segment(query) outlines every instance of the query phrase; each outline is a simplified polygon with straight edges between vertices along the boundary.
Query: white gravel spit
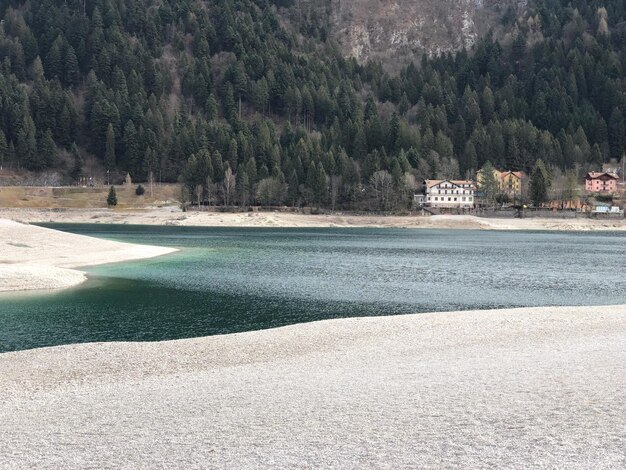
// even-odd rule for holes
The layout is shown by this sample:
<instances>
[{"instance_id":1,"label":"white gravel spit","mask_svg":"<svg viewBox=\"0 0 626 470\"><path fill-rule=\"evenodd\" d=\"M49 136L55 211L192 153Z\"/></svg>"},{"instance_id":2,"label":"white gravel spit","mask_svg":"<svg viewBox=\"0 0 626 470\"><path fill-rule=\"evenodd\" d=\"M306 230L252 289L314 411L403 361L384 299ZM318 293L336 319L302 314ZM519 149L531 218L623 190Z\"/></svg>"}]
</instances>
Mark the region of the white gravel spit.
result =
<instances>
[{"instance_id":1,"label":"white gravel spit","mask_svg":"<svg viewBox=\"0 0 626 470\"><path fill-rule=\"evenodd\" d=\"M541 308L445 313L325 321L248 333L157 343L113 343L76 345L0 354L0 468L489 468L626 468L626 306Z\"/></svg>"},{"instance_id":2,"label":"white gravel spit","mask_svg":"<svg viewBox=\"0 0 626 470\"><path fill-rule=\"evenodd\" d=\"M626 231L626 219L592 219L584 218L568 219L531 217L522 219L488 218L465 215L405 216L353 215L337 213L316 215L274 211L268 212L242 212L236 213L193 211L182 212L179 207L169 206L168 207L125 210L93 209L58 209L0 208L0 217L23 222L47 222L70 223L163 225L171 226L258 227L284 228L289 227L318 227L421 228L475 230L531 230L554 231Z\"/></svg>"},{"instance_id":3,"label":"white gravel spit","mask_svg":"<svg viewBox=\"0 0 626 470\"><path fill-rule=\"evenodd\" d=\"M81 283L87 278L83 272L72 268L155 257L176 251L175 249L160 247L122 243L62 232L45 228L18 223L13 221L0 219L0 291L15 291L39 289L54 289L70 287Z\"/></svg>"}]
</instances>

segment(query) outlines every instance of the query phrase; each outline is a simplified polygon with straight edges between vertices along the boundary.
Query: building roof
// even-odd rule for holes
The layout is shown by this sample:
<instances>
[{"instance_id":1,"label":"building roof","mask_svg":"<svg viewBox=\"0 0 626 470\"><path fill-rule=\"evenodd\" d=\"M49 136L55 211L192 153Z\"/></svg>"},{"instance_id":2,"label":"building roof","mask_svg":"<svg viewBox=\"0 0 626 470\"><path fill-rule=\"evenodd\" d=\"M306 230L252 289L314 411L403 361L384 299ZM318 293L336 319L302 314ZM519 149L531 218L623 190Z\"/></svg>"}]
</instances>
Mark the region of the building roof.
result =
<instances>
[{"instance_id":1,"label":"building roof","mask_svg":"<svg viewBox=\"0 0 626 470\"><path fill-rule=\"evenodd\" d=\"M424 184L429 188L437 185L441 183L446 180L428 180L428 179L424 181Z\"/></svg>"},{"instance_id":2,"label":"building roof","mask_svg":"<svg viewBox=\"0 0 626 470\"><path fill-rule=\"evenodd\" d=\"M503 170L493 169L494 173L497 173L497 177L501 179L506 176L511 175L515 176L520 179L524 178L527 175L522 171ZM484 171L481 169L477 171L477 175L481 175Z\"/></svg>"},{"instance_id":3,"label":"building roof","mask_svg":"<svg viewBox=\"0 0 626 470\"><path fill-rule=\"evenodd\" d=\"M474 185L474 182L470 180L448 180L451 182L456 185L460 186L467 185Z\"/></svg>"},{"instance_id":4,"label":"building roof","mask_svg":"<svg viewBox=\"0 0 626 470\"><path fill-rule=\"evenodd\" d=\"M606 176L613 179L618 180L619 178L616 174L608 172L589 172L585 177L585 179L597 179L603 176Z\"/></svg>"},{"instance_id":5,"label":"building roof","mask_svg":"<svg viewBox=\"0 0 626 470\"><path fill-rule=\"evenodd\" d=\"M510 175L514 176L519 179L521 179L525 177L525 173L521 171L509 171L511 170L507 171L500 172L500 177L503 178Z\"/></svg>"},{"instance_id":6,"label":"building roof","mask_svg":"<svg viewBox=\"0 0 626 470\"><path fill-rule=\"evenodd\" d=\"M426 180L425 179L424 184L429 188L436 186L444 182L448 182L453 184L457 186L469 185L474 186L474 182L470 180L449 180L445 179L443 180Z\"/></svg>"}]
</instances>

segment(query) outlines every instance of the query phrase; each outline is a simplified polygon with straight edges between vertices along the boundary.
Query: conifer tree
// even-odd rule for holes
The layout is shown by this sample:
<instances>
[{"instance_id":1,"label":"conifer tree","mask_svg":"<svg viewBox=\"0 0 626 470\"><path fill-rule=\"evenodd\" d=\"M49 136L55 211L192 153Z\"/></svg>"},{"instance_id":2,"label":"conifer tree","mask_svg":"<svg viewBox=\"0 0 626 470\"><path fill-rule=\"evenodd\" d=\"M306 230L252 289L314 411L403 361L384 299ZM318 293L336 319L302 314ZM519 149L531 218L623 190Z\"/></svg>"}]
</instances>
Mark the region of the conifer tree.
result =
<instances>
[{"instance_id":1,"label":"conifer tree","mask_svg":"<svg viewBox=\"0 0 626 470\"><path fill-rule=\"evenodd\" d=\"M249 159L245 166L245 170L248 176L251 185L255 184L258 180L257 173L257 168L256 159L254 158L250 158L252 159Z\"/></svg>"},{"instance_id":2,"label":"conifer tree","mask_svg":"<svg viewBox=\"0 0 626 470\"><path fill-rule=\"evenodd\" d=\"M223 160L220 151L215 151L212 155L212 165L213 169L214 181L219 182L223 181L225 172Z\"/></svg>"},{"instance_id":3,"label":"conifer tree","mask_svg":"<svg viewBox=\"0 0 626 470\"><path fill-rule=\"evenodd\" d=\"M609 122L609 136L610 156L613 158L620 158L624 152L626 127L623 116L619 109L615 107L612 112Z\"/></svg>"},{"instance_id":4,"label":"conifer tree","mask_svg":"<svg viewBox=\"0 0 626 470\"><path fill-rule=\"evenodd\" d=\"M107 129L106 141L105 156L104 164L105 162L105 168L110 171L114 169L116 165L116 159L115 148L116 144L115 139L115 134L113 126L110 122Z\"/></svg>"},{"instance_id":5,"label":"conifer tree","mask_svg":"<svg viewBox=\"0 0 626 470\"><path fill-rule=\"evenodd\" d=\"M36 82L40 82L44 80L44 70L42 62L40 57L38 55L33 62L32 69L32 76L34 81Z\"/></svg>"},{"instance_id":6,"label":"conifer tree","mask_svg":"<svg viewBox=\"0 0 626 470\"><path fill-rule=\"evenodd\" d=\"M392 116L389 126L388 140L387 145L387 150L390 152L395 152L397 149L398 139L399 137L400 125L398 116L395 112Z\"/></svg>"},{"instance_id":7,"label":"conifer tree","mask_svg":"<svg viewBox=\"0 0 626 470\"><path fill-rule=\"evenodd\" d=\"M1 129L0 131L0 169L2 169L6 163L8 159L8 147L5 134Z\"/></svg>"},{"instance_id":8,"label":"conifer tree","mask_svg":"<svg viewBox=\"0 0 626 470\"><path fill-rule=\"evenodd\" d=\"M107 197L107 204L109 207L113 207L117 205L118 203L116 192L114 186L111 186Z\"/></svg>"},{"instance_id":9,"label":"conifer tree","mask_svg":"<svg viewBox=\"0 0 626 470\"><path fill-rule=\"evenodd\" d=\"M234 98L234 94L232 85L228 82L225 92L223 106L223 111L224 117L231 125L235 123L237 118L237 112Z\"/></svg>"},{"instance_id":10,"label":"conifer tree","mask_svg":"<svg viewBox=\"0 0 626 470\"><path fill-rule=\"evenodd\" d=\"M73 48L70 45L67 50L65 58L64 71L64 83L70 86L75 86L79 84L80 74L79 66L77 57Z\"/></svg>"},{"instance_id":11,"label":"conifer tree","mask_svg":"<svg viewBox=\"0 0 626 470\"><path fill-rule=\"evenodd\" d=\"M529 189L531 201L535 207L538 207L547 200L547 195L550 184L550 180L542 160L537 160L530 177L530 185Z\"/></svg>"},{"instance_id":12,"label":"conifer tree","mask_svg":"<svg viewBox=\"0 0 626 470\"><path fill-rule=\"evenodd\" d=\"M70 175L77 182L79 181L82 175L83 169L83 160L79 150L75 142L72 147L72 167Z\"/></svg>"},{"instance_id":13,"label":"conifer tree","mask_svg":"<svg viewBox=\"0 0 626 470\"><path fill-rule=\"evenodd\" d=\"M40 137L38 148L38 152L41 159L46 167L54 166L56 162L57 158L57 148L54 141L51 130L47 129L45 133Z\"/></svg>"},{"instance_id":14,"label":"conifer tree","mask_svg":"<svg viewBox=\"0 0 626 470\"><path fill-rule=\"evenodd\" d=\"M238 194L239 204L243 206L247 205L249 201L250 188L250 184L248 176L245 170L240 169L237 173L236 183Z\"/></svg>"},{"instance_id":15,"label":"conifer tree","mask_svg":"<svg viewBox=\"0 0 626 470\"><path fill-rule=\"evenodd\" d=\"M206 106L206 112L207 118L209 121L217 118L218 113L218 109L217 102L214 96L212 94L208 97L207 102L205 108Z\"/></svg>"},{"instance_id":16,"label":"conifer tree","mask_svg":"<svg viewBox=\"0 0 626 470\"><path fill-rule=\"evenodd\" d=\"M17 155L20 163L26 168L30 170L42 170L46 164L39 154L37 149L36 128L33 120L28 112L28 107L26 112L20 129L18 133L17 142Z\"/></svg>"},{"instance_id":17,"label":"conifer tree","mask_svg":"<svg viewBox=\"0 0 626 470\"><path fill-rule=\"evenodd\" d=\"M137 175L141 159L138 135L134 124L132 120L129 120L124 129L123 145L124 147L124 169L130 172L135 176Z\"/></svg>"},{"instance_id":18,"label":"conifer tree","mask_svg":"<svg viewBox=\"0 0 626 470\"><path fill-rule=\"evenodd\" d=\"M293 206L297 205L299 197L299 185L297 173L294 169L289 176L287 190L287 202Z\"/></svg>"},{"instance_id":19,"label":"conifer tree","mask_svg":"<svg viewBox=\"0 0 626 470\"><path fill-rule=\"evenodd\" d=\"M56 130L55 134L60 145L64 146L65 148L69 149L73 141L74 131L75 130L74 125L72 113L70 106L66 103L63 107L58 124Z\"/></svg>"},{"instance_id":20,"label":"conifer tree","mask_svg":"<svg viewBox=\"0 0 626 470\"><path fill-rule=\"evenodd\" d=\"M321 163L317 166L317 170L315 175L314 184L313 190L314 190L315 199L318 205L325 204L328 196L328 177L325 170L323 165Z\"/></svg>"},{"instance_id":21,"label":"conifer tree","mask_svg":"<svg viewBox=\"0 0 626 470\"><path fill-rule=\"evenodd\" d=\"M16 165L18 164L17 159L17 154L13 141L10 141L9 143L7 155L7 159L10 164Z\"/></svg>"},{"instance_id":22,"label":"conifer tree","mask_svg":"<svg viewBox=\"0 0 626 470\"><path fill-rule=\"evenodd\" d=\"M59 35L53 43L45 59L45 64L46 74L49 79L58 78L63 78L63 58L62 54L63 50L63 38Z\"/></svg>"},{"instance_id":23,"label":"conifer tree","mask_svg":"<svg viewBox=\"0 0 626 470\"><path fill-rule=\"evenodd\" d=\"M489 160L482 166L481 175L479 179L479 186L484 198L487 202L490 205L494 204L499 190L499 182L496 176L494 167Z\"/></svg>"}]
</instances>

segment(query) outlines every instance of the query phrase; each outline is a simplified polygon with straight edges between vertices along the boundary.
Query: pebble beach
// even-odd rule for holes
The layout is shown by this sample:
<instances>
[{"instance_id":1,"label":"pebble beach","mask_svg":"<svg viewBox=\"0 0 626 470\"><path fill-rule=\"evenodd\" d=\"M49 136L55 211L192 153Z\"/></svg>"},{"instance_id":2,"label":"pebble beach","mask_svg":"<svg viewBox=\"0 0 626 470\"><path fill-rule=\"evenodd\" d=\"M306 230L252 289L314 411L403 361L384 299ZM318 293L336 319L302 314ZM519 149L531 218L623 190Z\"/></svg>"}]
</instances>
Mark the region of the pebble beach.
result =
<instances>
[{"instance_id":1,"label":"pebble beach","mask_svg":"<svg viewBox=\"0 0 626 470\"><path fill-rule=\"evenodd\" d=\"M0 360L0 468L464 468L620 468L626 467L626 306L593 307L550 307L458 312L328 320L260 331L163 342L79 344L3 353ZM0 220L0 290L61 287L83 281L77 266L162 255L170 250L101 240Z\"/></svg>"},{"instance_id":2,"label":"pebble beach","mask_svg":"<svg viewBox=\"0 0 626 470\"><path fill-rule=\"evenodd\" d=\"M75 345L0 354L0 463L7 468L153 468L448 468L453 467L624 468L626 461L626 306L587 308L545 308L428 314L324 321L264 331L158 343L110 343Z\"/></svg>"},{"instance_id":3,"label":"pebble beach","mask_svg":"<svg viewBox=\"0 0 626 470\"><path fill-rule=\"evenodd\" d=\"M0 291L14 291L67 288L82 283L87 276L76 267L102 264L156 257L176 251L175 249L160 247L122 243L67 233L8 220L0 219Z\"/></svg>"}]
</instances>

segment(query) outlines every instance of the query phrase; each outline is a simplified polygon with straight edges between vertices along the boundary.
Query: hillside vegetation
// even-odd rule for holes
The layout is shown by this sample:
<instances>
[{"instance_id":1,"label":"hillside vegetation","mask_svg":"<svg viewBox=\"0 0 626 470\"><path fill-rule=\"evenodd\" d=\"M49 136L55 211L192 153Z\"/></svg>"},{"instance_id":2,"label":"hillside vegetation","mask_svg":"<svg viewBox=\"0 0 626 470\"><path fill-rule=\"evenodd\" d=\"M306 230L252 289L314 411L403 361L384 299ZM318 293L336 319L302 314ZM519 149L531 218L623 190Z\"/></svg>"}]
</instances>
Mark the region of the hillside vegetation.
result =
<instances>
[{"instance_id":1,"label":"hillside vegetation","mask_svg":"<svg viewBox=\"0 0 626 470\"><path fill-rule=\"evenodd\" d=\"M338 207L358 207L373 200L381 210L407 203L418 181L428 177L462 177L490 161L497 166L530 171L538 158L554 169L587 169L623 154L625 145L626 89L626 1L545 0L530 2L524 15L506 14L502 21L510 39L500 42L487 35L470 51L416 59L396 75L387 74L378 62L359 63L343 56L333 39L323 29L324 21L295 24L283 12L296 8L290 0L43 0L35 2L1 0L0 5L0 157L2 166L39 171L58 168L76 180L85 175L83 161L94 156L103 174L122 175L128 171L136 182L153 178L173 182L182 177L193 198L233 204L302 204Z\"/></svg>"}]
</instances>

